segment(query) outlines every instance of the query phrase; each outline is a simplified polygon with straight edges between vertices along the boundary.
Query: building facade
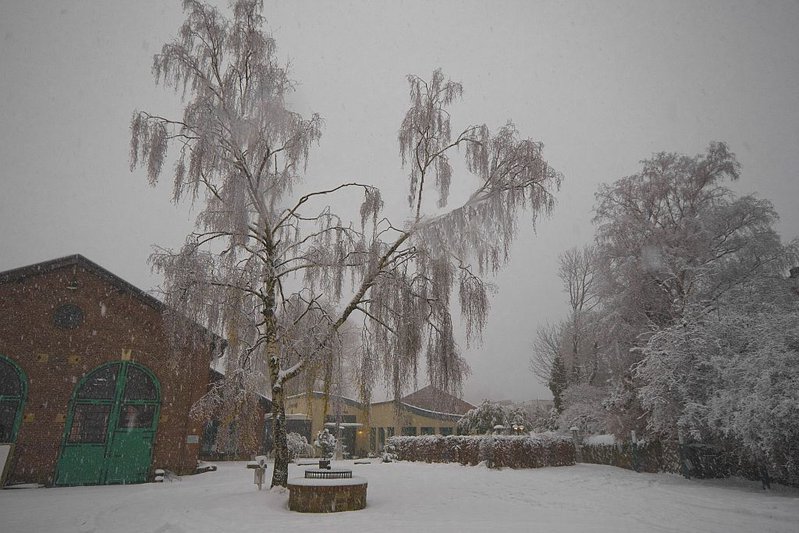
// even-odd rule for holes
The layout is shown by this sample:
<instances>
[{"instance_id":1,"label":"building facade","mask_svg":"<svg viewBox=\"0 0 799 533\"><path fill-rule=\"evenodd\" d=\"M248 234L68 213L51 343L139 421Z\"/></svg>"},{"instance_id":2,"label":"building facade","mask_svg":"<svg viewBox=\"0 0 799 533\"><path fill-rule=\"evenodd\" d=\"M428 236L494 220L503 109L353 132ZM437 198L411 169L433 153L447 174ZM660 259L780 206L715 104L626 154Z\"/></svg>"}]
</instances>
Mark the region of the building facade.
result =
<instances>
[{"instance_id":1,"label":"building facade","mask_svg":"<svg viewBox=\"0 0 799 533\"><path fill-rule=\"evenodd\" d=\"M288 398L286 402L287 431L304 435L311 444L317 433L327 427L332 433L342 435L345 453L356 458L381 452L388 438L403 435L446 435L457 434L457 422L473 405L437 389L429 386L402 398L399 402L391 401L372 403L368 407L355 400L331 395L326 403L324 393L318 392L297 394Z\"/></svg>"},{"instance_id":2,"label":"building facade","mask_svg":"<svg viewBox=\"0 0 799 533\"><path fill-rule=\"evenodd\" d=\"M177 349L171 345L163 321L164 304L80 255L75 255L0 273L0 441L13 445L6 483L38 483L46 485L81 485L143 482L152 478L154 468L164 468L180 474L195 472L203 426L189 417L190 406L206 392L209 380L209 364L218 340L199 328L196 343Z\"/></svg>"}]
</instances>

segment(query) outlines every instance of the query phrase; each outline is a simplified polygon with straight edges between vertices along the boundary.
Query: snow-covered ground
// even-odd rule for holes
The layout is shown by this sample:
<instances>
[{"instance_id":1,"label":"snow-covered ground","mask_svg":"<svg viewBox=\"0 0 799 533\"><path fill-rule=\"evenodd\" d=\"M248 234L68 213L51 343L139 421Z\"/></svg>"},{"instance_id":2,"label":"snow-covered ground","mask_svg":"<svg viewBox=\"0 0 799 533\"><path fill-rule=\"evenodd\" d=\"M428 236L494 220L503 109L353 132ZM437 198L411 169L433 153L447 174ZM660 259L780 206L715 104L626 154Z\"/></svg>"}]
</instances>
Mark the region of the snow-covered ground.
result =
<instances>
[{"instance_id":1,"label":"snow-covered ground","mask_svg":"<svg viewBox=\"0 0 799 533\"><path fill-rule=\"evenodd\" d=\"M220 470L161 484L10 490L0 491L0 529L3 533L140 532L175 533L301 531L453 531L596 532L799 532L799 490L778 486L764 493L757 483L739 480L695 481L668 474L641 474L612 467L592 465L524 470L501 470L445 464L400 463L357 465L344 461L334 466L350 467L369 482L366 510L322 515L293 513L287 509L288 493L257 489L244 463L219 463ZM291 466L290 477L299 476L305 467Z\"/></svg>"}]
</instances>

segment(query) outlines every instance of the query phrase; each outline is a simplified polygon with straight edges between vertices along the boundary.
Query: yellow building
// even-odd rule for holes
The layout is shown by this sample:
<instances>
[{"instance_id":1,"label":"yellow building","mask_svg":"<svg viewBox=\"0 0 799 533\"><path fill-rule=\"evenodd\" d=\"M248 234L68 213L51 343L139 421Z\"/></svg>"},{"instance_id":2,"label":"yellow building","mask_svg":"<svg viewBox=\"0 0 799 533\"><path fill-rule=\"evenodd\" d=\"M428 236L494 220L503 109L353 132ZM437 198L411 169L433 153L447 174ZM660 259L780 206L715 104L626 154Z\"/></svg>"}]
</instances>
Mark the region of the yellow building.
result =
<instances>
[{"instance_id":1,"label":"yellow building","mask_svg":"<svg viewBox=\"0 0 799 533\"><path fill-rule=\"evenodd\" d=\"M388 401L370 404L369 409L357 400L331 395L325 408L325 396L322 392L304 393L289 397L286 402L287 431L299 433L312 442L318 432L327 426L334 435L340 432L345 456L361 457L382 451L387 438L396 435L448 435L457 433L457 421L474 406L434 387L428 386L401 399L399 403Z\"/></svg>"}]
</instances>

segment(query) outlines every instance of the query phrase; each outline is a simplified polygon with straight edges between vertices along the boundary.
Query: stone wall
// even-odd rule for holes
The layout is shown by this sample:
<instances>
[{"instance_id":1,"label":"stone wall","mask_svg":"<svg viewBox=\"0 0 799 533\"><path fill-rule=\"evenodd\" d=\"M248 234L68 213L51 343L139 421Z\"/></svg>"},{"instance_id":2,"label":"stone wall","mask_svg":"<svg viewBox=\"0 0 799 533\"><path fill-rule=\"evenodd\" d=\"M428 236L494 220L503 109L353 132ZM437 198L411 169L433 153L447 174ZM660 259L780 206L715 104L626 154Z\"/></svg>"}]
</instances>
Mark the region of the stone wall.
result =
<instances>
[{"instance_id":1,"label":"stone wall","mask_svg":"<svg viewBox=\"0 0 799 533\"><path fill-rule=\"evenodd\" d=\"M322 513L361 510L366 506L367 483L364 481L341 485L307 484L294 484L290 481L288 487L290 492L289 503L289 508L294 511L303 512Z\"/></svg>"}]
</instances>

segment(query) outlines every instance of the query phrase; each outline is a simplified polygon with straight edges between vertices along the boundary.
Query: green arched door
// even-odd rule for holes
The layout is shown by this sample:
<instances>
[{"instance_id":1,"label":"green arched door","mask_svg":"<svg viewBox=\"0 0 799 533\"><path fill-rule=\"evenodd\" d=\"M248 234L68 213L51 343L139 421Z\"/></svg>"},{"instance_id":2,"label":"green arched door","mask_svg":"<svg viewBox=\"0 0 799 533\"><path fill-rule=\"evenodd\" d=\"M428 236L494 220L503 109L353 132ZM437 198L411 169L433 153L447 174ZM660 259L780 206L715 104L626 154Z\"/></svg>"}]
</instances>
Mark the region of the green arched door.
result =
<instances>
[{"instance_id":1,"label":"green arched door","mask_svg":"<svg viewBox=\"0 0 799 533\"><path fill-rule=\"evenodd\" d=\"M11 443L15 442L22 418L23 407L27 391L27 381L23 372L14 362L0 354L0 443Z\"/></svg>"},{"instance_id":2,"label":"green arched door","mask_svg":"<svg viewBox=\"0 0 799 533\"><path fill-rule=\"evenodd\" d=\"M159 412L160 396L158 381L152 373L143 366L124 361L105 364L83 378L76 388L71 401L55 481L56 485L74 485L140 483L146 481L150 465Z\"/></svg>"}]
</instances>

